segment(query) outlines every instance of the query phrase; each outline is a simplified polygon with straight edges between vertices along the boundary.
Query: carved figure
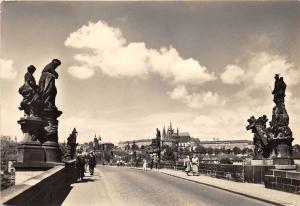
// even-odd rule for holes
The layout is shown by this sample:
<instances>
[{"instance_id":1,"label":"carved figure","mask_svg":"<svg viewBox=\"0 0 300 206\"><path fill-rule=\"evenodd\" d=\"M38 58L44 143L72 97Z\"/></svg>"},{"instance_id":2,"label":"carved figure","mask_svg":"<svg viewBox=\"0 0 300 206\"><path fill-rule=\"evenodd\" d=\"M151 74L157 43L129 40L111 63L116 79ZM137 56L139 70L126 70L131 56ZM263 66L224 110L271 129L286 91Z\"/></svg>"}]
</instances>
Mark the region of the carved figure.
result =
<instances>
[{"instance_id":1,"label":"carved figure","mask_svg":"<svg viewBox=\"0 0 300 206\"><path fill-rule=\"evenodd\" d=\"M75 142L77 141L76 140L78 132L77 133L76 128L74 128L72 132L67 139L67 150L68 148L67 155L67 159L73 159L75 155L77 145L79 144Z\"/></svg>"},{"instance_id":2,"label":"carved figure","mask_svg":"<svg viewBox=\"0 0 300 206\"><path fill-rule=\"evenodd\" d=\"M39 84L39 93L40 93L43 106L44 110L57 110L55 103L55 99L57 94L57 90L55 85L55 81L58 77L59 76L55 69L61 64L60 60L56 59L54 59L47 65L46 65L42 72L41 79L40 77Z\"/></svg>"},{"instance_id":3,"label":"carved figure","mask_svg":"<svg viewBox=\"0 0 300 206\"><path fill-rule=\"evenodd\" d=\"M37 87L35 79L33 75L36 69L33 65L31 65L27 68L27 72L24 77L24 83L19 89L19 93L22 95L23 99L20 104L19 108L20 110L24 110L25 116L25 117L32 116L37 116L39 105L39 95L37 91L38 85Z\"/></svg>"},{"instance_id":4,"label":"carved figure","mask_svg":"<svg viewBox=\"0 0 300 206\"><path fill-rule=\"evenodd\" d=\"M283 79L283 77L279 77L279 74L276 74L274 78L275 78L275 82L273 91L272 92L273 96L274 94L274 98L273 100L276 105L281 104L285 103L284 102L285 95L286 85Z\"/></svg>"}]
</instances>

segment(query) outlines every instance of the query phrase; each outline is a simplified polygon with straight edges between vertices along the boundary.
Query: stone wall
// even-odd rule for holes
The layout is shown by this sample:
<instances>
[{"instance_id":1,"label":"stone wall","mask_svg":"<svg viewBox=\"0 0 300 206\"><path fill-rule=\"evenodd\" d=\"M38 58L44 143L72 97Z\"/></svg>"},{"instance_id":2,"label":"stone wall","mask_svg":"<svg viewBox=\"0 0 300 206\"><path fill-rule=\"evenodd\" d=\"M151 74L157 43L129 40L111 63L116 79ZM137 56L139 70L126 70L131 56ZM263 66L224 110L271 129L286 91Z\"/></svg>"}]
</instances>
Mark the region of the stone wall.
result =
<instances>
[{"instance_id":1,"label":"stone wall","mask_svg":"<svg viewBox=\"0 0 300 206\"><path fill-rule=\"evenodd\" d=\"M60 165L46 171L41 174L31 178L25 181L6 190L2 191L1 198L1 205L50 205L60 205L68 194L71 189L71 185L76 179L75 161L69 161L64 165Z\"/></svg>"},{"instance_id":2,"label":"stone wall","mask_svg":"<svg viewBox=\"0 0 300 206\"><path fill-rule=\"evenodd\" d=\"M282 191L300 194L300 172L284 170L280 170L272 169L273 170L269 170L265 176L265 181L264 181L266 189L267 188L274 189Z\"/></svg>"}]
</instances>

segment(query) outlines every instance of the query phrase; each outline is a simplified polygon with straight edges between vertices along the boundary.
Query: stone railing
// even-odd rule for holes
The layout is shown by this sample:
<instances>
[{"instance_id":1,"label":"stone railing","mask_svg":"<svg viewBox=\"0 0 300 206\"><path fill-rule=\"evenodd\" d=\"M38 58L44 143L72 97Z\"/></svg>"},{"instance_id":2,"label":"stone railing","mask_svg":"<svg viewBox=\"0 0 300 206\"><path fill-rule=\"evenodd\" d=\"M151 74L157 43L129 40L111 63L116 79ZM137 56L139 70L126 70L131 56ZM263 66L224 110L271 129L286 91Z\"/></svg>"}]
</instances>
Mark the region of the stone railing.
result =
<instances>
[{"instance_id":1,"label":"stone railing","mask_svg":"<svg viewBox=\"0 0 300 206\"><path fill-rule=\"evenodd\" d=\"M243 182L256 183L262 184L264 181L264 177L267 171L274 168L274 166L265 166L243 165L221 164L219 164L200 163L199 168L199 173L202 174L217 178L225 179L233 181ZM160 167L160 168L180 170L184 170L183 162L177 162L176 165L172 162L161 162ZM137 166L142 167L142 163Z\"/></svg>"},{"instance_id":2,"label":"stone railing","mask_svg":"<svg viewBox=\"0 0 300 206\"><path fill-rule=\"evenodd\" d=\"M33 177L21 183L2 191L0 204L3 205L53 205L60 205L68 194L71 189L71 185L76 179L76 175L75 160L64 163L66 164L58 165L46 171L39 175Z\"/></svg>"}]
</instances>

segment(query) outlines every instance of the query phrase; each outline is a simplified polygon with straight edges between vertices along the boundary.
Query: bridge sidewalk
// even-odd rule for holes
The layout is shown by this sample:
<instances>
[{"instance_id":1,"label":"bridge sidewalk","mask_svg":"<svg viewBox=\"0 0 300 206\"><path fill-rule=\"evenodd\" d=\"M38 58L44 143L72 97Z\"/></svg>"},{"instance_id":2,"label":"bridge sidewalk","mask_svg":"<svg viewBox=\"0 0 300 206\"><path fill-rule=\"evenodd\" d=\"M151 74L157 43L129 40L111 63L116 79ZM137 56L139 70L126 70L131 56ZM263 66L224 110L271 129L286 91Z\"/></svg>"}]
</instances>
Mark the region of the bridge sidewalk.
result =
<instances>
[{"instance_id":1,"label":"bridge sidewalk","mask_svg":"<svg viewBox=\"0 0 300 206\"><path fill-rule=\"evenodd\" d=\"M153 170L153 171L159 172L176 177L184 179L209 186L210 186L231 192L252 198L279 205L284 205L286 206L291 205L300 206L300 195L269 189L265 188L265 186L261 184L257 184L237 182L227 180L219 179L207 176L202 175L198 176L187 176L185 172L181 171L177 171L169 169L162 169L158 170Z\"/></svg>"},{"instance_id":2,"label":"bridge sidewalk","mask_svg":"<svg viewBox=\"0 0 300 206\"><path fill-rule=\"evenodd\" d=\"M112 206L113 204L112 200L110 198L107 190L105 186L101 180L101 177L99 172L97 168L95 168L95 171L93 176L91 176L87 173L85 173L85 176L83 181L79 181L71 185L72 189L64 201L62 205L63 206L84 206L88 205L91 206L95 205L95 206L99 205L104 206Z\"/></svg>"}]
</instances>

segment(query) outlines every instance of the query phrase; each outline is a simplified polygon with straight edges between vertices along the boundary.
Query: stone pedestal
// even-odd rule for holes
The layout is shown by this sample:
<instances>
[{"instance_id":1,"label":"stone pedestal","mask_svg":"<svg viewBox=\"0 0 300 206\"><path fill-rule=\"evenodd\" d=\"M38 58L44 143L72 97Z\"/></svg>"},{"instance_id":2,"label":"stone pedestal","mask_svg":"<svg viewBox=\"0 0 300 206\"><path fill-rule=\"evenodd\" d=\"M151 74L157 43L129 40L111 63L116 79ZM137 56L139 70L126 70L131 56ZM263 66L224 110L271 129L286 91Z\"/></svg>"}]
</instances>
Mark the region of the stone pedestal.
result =
<instances>
[{"instance_id":1,"label":"stone pedestal","mask_svg":"<svg viewBox=\"0 0 300 206\"><path fill-rule=\"evenodd\" d=\"M271 159L255 159L251 160L251 165L256 166L272 166L273 164L273 160Z\"/></svg>"},{"instance_id":2,"label":"stone pedestal","mask_svg":"<svg viewBox=\"0 0 300 206\"><path fill-rule=\"evenodd\" d=\"M40 163L44 163L46 159L44 150L41 144L37 142L26 142L28 143L23 143L19 146L17 148L17 153L18 151L17 158L17 162L20 163L26 163L33 162Z\"/></svg>"},{"instance_id":3,"label":"stone pedestal","mask_svg":"<svg viewBox=\"0 0 300 206\"><path fill-rule=\"evenodd\" d=\"M273 159L274 165L294 165L294 160L292 158L288 157L280 157L282 158L278 157L276 157Z\"/></svg>"},{"instance_id":4,"label":"stone pedestal","mask_svg":"<svg viewBox=\"0 0 300 206\"><path fill-rule=\"evenodd\" d=\"M44 142L42 146L45 152L46 161L47 163L56 162L61 162L61 155L62 157L61 151L59 147L58 143L50 141Z\"/></svg>"}]
</instances>

